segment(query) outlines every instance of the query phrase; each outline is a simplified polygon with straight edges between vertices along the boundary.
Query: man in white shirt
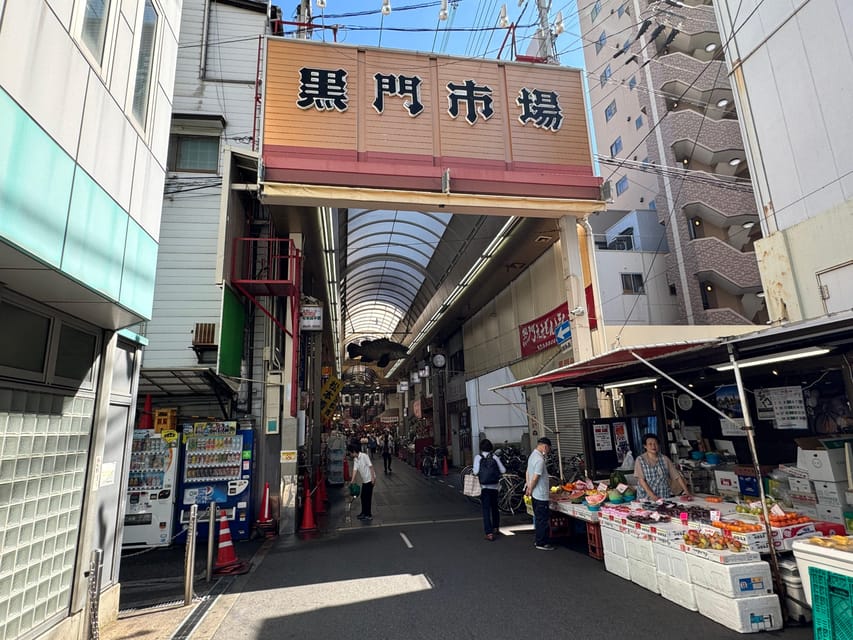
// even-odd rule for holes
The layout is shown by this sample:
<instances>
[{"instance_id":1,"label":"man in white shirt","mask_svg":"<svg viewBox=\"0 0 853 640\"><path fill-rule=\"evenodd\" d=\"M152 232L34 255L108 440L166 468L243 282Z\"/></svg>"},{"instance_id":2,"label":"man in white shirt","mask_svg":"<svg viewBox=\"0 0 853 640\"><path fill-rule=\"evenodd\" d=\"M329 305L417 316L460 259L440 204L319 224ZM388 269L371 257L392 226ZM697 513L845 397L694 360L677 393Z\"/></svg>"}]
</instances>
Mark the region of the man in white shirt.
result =
<instances>
[{"instance_id":1,"label":"man in white shirt","mask_svg":"<svg viewBox=\"0 0 853 640\"><path fill-rule=\"evenodd\" d=\"M546 437L542 437L537 440L537 445L528 458L526 477L525 495L532 497L534 516L535 548L539 550L552 550L555 548L549 542L550 507L549 500L549 479L545 457L551 449L551 440Z\"/></svg>"},{"instance_id":2,"label":"man in white shirt","mask_svg":"<svg viewBox=\"0 0 853 640\"><path fill-rule=\"evenodd\" d=\"M360 494L362 509L357 518L361 520L372 521L372 496L375 480L375 472L369 455L361 451L359 447L355 445L348 445L348 452L353 461L353 469L350 483L355 483L357 473L361 478L362 482Z\"/></svg>"}]
</instances>

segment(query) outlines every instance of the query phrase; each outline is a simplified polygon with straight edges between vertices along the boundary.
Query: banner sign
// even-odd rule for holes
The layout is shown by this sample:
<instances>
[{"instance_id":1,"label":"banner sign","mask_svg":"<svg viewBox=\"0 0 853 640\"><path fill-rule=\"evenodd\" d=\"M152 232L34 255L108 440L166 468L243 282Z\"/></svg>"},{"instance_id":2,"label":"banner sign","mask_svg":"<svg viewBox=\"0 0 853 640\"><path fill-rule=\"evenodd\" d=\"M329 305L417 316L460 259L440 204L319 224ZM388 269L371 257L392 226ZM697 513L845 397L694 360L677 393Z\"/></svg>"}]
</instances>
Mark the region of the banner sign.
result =
<instances>
[{"instance_id":1,"label":"banner sign","mask_svg":"<svg viewBox=\"0 0 853 640\"><path fill-rule=\"evenodd\" d=\"M551 311L519 327L519 332L521 351L521 357L527 357L557 345L555 329L562 324L569 321L568 304L565 302Z\"/></svg>"}]
</instances>

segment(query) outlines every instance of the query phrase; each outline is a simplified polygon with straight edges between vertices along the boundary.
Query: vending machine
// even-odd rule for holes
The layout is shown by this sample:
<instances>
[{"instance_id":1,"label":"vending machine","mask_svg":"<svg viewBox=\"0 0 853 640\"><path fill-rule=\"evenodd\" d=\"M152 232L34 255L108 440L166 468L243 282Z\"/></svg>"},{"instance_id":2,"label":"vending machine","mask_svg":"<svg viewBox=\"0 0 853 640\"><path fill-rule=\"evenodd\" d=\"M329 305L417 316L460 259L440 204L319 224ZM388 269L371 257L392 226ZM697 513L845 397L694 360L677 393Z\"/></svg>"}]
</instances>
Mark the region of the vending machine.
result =
<instances>
[{"instance_id":1,"label":"vending machine","mask_svg":"<svg viewBox=\"0 0 853 640\"><path fill-rule=\"evenodd\" d=\"M183 447L183 459L178 496L178 530L185 529L189 521L191 505L198 504L198 538L207 540L209 525L209 504L216 502L216 523L224 510L229 523L232 539L239 540L250 538L252 522L252 496L253 450L254 434L251 425L240 425L236 421L200 422L184 425L182 437Z\"/></svg>"},{"instance_id":2,"label":"vending machine","mask_svg":"<svg viewBox=\"0 0 853 640\"><path fill-rule=\"evenodd\" d=\"M173 521L178 453L177 432L156 433L151 429L133 431L124 526L123 546L164 546L170 544Z\"/></svg>"}]
</instances>

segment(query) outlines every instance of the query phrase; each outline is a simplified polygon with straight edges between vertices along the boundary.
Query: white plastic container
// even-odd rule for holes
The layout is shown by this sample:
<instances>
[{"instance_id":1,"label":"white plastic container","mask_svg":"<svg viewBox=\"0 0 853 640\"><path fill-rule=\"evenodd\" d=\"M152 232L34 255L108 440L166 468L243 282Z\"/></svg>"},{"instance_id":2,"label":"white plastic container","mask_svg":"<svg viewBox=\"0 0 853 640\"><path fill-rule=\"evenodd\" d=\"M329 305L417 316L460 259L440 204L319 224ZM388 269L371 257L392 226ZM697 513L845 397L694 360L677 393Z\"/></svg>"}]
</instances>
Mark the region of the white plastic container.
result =
<instances>
[{"instance_id":1,"label":"white plastic container","mask_svg":"<svg viewBox=\"0 0 853 640\"><path fill-rule=\"evenodd\" d=\"M625 540L628 558L638 560L654 567L655 563L653 549L654 543L649 540L644 540L628 535Z\"/></svg>"},{"instance_id":2,"label":"white plastic container","mask_svg":"<svg viewBox=\"0 0 853 640\"><path fill-rule=\"evenodd\" d=\"M853 553L820 546L801 540L796 540L792 545L807 604L812 607L811 584L808 567L813 566L853 578Z\"/></svg>"},{"instance_id":3,"label":"white plastic container","mask_svg":"<svg viewBox=\"0 0 853 640\"><path fill-rule=\"evenodd\" d=\"M670 601L692 611L697 611L697 604L693 585L658 571L657 575L657 579L660 595Z\"/></svg>"},{"instance_id":4,"label":"white plastic container","mask_svg":"<svg viewBox=\"0 0 853 640\"><path fill-rule=\"evenodd\" d=\"M602 543L605 555L612 555L627 559L627 551L625 541L626 535L615 530L602 525L601 530Z\"/></svg>"},{"instance_id":5,"label":"white plastic container","mask_svg":"<svg viewBox=\"0 0 853 640\"><path fill-rule=\"evenodd\" d=\"M781 577L785 585L786 597L786 608L789 618L800 623L810 623L812 620L812 608L807 604L802 580L797 576L787 575L783 573Z\"/></svg>"},{"instance_id":6,"label":"white plastic container","mask_svg":"<svg viewBox=\"0 0 853 640\"><path fill-rule=\"evenodd\" d=\"M678 581L690 585L690 575L687 561L688 555L679 549L659 544L654 544L653 550L655 561L655 565L659 574L662 573ZM694 600L694 606L692 610L695 610L695 600L691 594L691 600Z\"/></svg>"},{"instance_id":7,"label":"white plastic container","mask_svg":"<svg viewBox=\"0 0 853 640\"><path fill-rule=\"evenodd\" d=\"M631 581L655 593L659 593L657 577L657 571L654 564L650 564L634 558L628 557L628 563Z\"/></svg>"},{"instance_id":8,"label":"white plastic container","mask_svg":"<svg viewBox=\"0 0 853 640\"><path fill-rule=\"evenodd\" d=\"M725 565L706 560L696 556L688 556L688 564L690 575L690 580L694 585L703 587L714 591L730 598L741 598L772 594L773 590L772 578L769 563L762 561Z\"/></svg>"},{"instance_id":9,"label":"white plastic container","mask_svg":"<svg viewBox=\"0 0 853 640\"><path fill-rule=\"evenodd\" d=\"M609 553L605 549L604 558L604 563L607 571L624 579L629 580L631 579L629 564L629 562L627 558Z\"/></svg>"},{"instance_id":10,"label":"white plastic container","mask_svg":"<svg viewBox=\"0 0 853 640\"><path fill-rule=\"evenodd\" d=\"M774 594L744 598L730 598L694 584L694 589L699 613L723 625L740 633L749 633L782 629L783 624L781 609L778 597Z\"/></svg>"}]
</instances>

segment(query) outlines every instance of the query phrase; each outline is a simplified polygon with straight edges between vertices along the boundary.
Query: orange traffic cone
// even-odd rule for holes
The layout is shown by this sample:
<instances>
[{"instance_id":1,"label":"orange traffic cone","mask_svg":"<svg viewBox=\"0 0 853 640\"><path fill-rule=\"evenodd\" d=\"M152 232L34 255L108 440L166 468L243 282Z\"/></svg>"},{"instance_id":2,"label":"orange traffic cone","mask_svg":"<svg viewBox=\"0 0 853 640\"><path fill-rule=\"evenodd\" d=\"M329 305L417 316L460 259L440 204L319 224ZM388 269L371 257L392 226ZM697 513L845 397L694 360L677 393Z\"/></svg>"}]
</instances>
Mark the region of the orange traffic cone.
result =
<instances>
[{"instance_id":1,"label":"orange traffic cone","mask_svg":"<svg viewBox=\"0 0 853 640\"><path fill-rule=\"evenodd\" d=\"M151 394L147 394L145 398L143 411L138 423L138 429L153 429L153 421L152 398Z\"/></svg>"},{"instance_id":2,"label":"orange traffic cone","mask_svg":"<svg viewBox=\"0 0 853 640\"><path fill-rule=\"evenodd\" d=\"M301 531L313 531L317 529L314 517L309 480L307 474L304 477L304 488L303 509L302 522L300 528Z\"/></svg>"},{"instance_id":3,"label":"orange traffic cone","mask_svg":"<svg viewBox=\"0 0 853 640\"><path fill-rule=\"evenodd\" d=\"M443 459L443 464L442 473L443 477L448 475L448 465L447 458L446 455Z\"/></svg>"},{"instance_id":4,"label":"orange traffic cone","mask_svg":"<svg viewBox=\"0 0 853 640\"><path fill-rule=\"evenodd\" d=\"M274 537L276 532L276 521L270 517L269 487L269 483L266 481L262 498L260 515L254 526L259 533L267 538Z\"/></svg>"},{"instance_id":5,"label":"orange traffic cone","mask_svg":"<svg viewBox=\"0 0 853 640\"><path fill-rule=\"evenodd\" d=\"M245 573L250 569L247 563L240 562L236 555L231 538L231 534L225 510L220 511L220 525L217 556L213 571L214 574L228 574L232 575Z\"/></svg>"}]
</instances>

